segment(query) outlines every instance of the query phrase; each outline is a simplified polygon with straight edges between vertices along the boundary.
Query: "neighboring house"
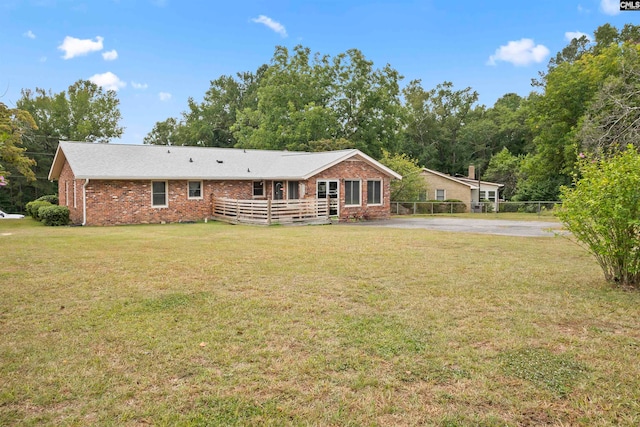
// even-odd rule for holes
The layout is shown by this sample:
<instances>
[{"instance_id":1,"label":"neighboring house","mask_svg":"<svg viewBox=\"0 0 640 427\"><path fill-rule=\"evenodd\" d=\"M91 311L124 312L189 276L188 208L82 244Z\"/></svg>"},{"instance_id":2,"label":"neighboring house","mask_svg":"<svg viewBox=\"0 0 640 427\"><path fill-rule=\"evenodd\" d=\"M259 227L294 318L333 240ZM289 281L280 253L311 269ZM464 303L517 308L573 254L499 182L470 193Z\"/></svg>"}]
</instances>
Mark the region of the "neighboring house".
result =
<instances>
[{"instance_id":1,"label":"neighboring house","mask_svg":"<svg viewBox=\"0 0 640 427\"><path fill-rule=\"evenodd\" d=\"M468 177L455 177L436 171L424 168L421 173L427 183L428 191L427 200L449 200L453 199L463 201L469 210L478 204L478 201L488 201L493 203L494 211L498 211L499 205L499 189L505 185L475 179L475 168L470 165L469 170Z\"/></svg>"},{"instance_id":2,"label":"neighboring house","mask_svg":"<svg viewBox=\"0 0 640 427\"><path fill-rule=\"evenodd\" d=\"M351 218L381 219L390 217L390 180L403 178L395 172L356 149L316 153L176 146L101 144L78 142L60 142L49 175L49 180L58 180L60 205L69 206L72 223L86 225L106 225L194 221L212 217L216 199L255 200L287 200L326 199L332 217L344 220Z\"/></svg>"}]
</instances>

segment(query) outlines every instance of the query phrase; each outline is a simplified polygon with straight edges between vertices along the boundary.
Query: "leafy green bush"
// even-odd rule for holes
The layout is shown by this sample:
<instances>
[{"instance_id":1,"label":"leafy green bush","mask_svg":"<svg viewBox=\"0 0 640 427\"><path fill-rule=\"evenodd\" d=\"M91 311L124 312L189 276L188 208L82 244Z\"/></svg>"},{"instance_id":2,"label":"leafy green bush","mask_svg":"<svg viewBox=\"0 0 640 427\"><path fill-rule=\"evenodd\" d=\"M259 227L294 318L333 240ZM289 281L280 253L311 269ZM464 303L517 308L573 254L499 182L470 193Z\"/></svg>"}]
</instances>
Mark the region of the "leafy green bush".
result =
<instances>
[{"instance_id":1,"label":"leafy green bush","mask_svg":"<svg viewBox=\"0 0 640 427\"><path fill-rule=\"evenodd\" d=\"M46 206L52 206L51 202L46 201L36 200L30 202L26 204L25 209L28 215L35 219L39 221L41 219L38 215L39 211L40 208Z\"/></svg>"},{"instance_id":2,"label":"leafy green bush","mask_svg":"<svg viewBox=\"0 0 640 427\"><path fill-rule=\"evenodd\" d=\"M463 203L462 200L456 199L447 199L443 201L449 203L453 204L453 210L452 208L453 213L462 213L466 212L467 208L466 204Z\"/></svg>"},{"instance_id":3,"label":"leafy green bush","mask_svg":"<svg viewBox=\"0 0 640 427\"><path fill-rule=\"evenodd\" d=\"M52 205L47 206L42 206L38 211L38 215L43 223L48 226L61 226L69 224L69 218L70 212L68 207L64 206Z\"/></svg>"},{"instance_id":4,"label":"leafy green bush","mask_svg":"<svg viewBox=\"0 0 640 427\"><path fill-rule=\"evenodd\" d=\"M53 194L51 195L45 195L40 197L35 201L46 201L54 205L58 205L59 203L59 199L57 195Z\"/></svg>"},{"instance_id":5,"label":"leafy green bush","mask_svg":"<svg viewBox=\"0 0 640 427\"><path fill-rule=\"evenodd\" d=\"M593 254L603 270L606 280L624 286L640 287L640 155L634 146L628 146L626 150L618 153L608 159L594 160L583 158L579 163L579 168L582 178L576 179L573 187L563 187L560 192L563 203L557 214L565 226L586 249Z\"/></svg>"}]
</instances>

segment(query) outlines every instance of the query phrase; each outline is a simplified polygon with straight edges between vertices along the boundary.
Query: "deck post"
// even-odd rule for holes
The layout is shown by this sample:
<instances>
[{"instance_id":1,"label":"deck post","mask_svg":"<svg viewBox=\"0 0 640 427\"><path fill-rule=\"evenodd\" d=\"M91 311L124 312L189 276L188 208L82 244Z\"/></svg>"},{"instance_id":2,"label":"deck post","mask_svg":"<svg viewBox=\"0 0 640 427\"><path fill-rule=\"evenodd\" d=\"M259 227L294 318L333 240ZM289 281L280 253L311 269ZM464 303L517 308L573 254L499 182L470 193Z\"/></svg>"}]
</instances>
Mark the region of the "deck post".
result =
<instances>
[{"instance_id":1,"label":"deck post","mask_svg":"<svg viewBox=\"0 0 640 427\"><path fill-rule=\"evenodd\" d=\"M268 198L267 203L267 225L271 225L271 215L272 203L271 205L272 200Z\"/></svg>"}]
</instances>

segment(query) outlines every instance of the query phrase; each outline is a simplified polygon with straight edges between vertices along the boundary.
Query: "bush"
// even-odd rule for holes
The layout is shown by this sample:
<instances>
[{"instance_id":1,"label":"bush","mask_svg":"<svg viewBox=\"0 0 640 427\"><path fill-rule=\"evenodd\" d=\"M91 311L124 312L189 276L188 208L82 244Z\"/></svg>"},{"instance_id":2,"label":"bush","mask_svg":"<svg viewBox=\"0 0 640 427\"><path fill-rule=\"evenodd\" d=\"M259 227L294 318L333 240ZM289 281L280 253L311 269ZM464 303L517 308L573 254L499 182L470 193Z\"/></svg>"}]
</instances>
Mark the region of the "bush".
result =
<instances>
[{"instance_id":1,"label":"bush","mask_svg":"<svg viewBox=\"0 0 640 427\"><path fill-rule=\"evenodd\" d=\"M28 215L35 219L39 221L40 219L41 218L37 215L39 214L39 209L42 207L48 206L52 206L51 202L45 201L36 200L30 202L26 204L25 209Z\"/></svg>"},{"instance_id":2,"label":"bush","mask_svg":"<svg viewBox=\"0 0 640 427\"><path fill-rule=\"evenodd\" d=\"M35 201L46 201L54 205L58 205L59 203L59 199L57 195L53 194L54 195L45 195L40 197Z\"/></svg>"},{"instance_id":3,"label":"bush","mask_svg":"<svg viewBox=\"0 0 640 427\"><path fill-rule=\"evenodd\" d=\"M466 204L463 203L462 200L456 199L447 199L443 201L449 203L453 204L453 213L462 213L466 212L467 208Z\"/></svg>"},{"instance_id":4,"label":"bush","mask_svg":"<svg viewBox=\"0 0 640 427\"><path fill-rule=\"evenodd\" d=\"M47 206L42 206L38 211L38 215L43 223L48 226L61 226L69 224L69 218L70 212L68 207L64 206L52 205Z\"/></svg>"},{"instance_id":5,"label":"bush","mask_svg":"<svg viewBox=\"0 0 640 427\"><path fill-rule=\"evenodd\" d=\"M585 158L578 163L582 179L576 179L573 188L561 187L563 204L557 214L565 226L586 249L593 254L603 270L606 280L624 286L640 287L640 192L640 154L632 145L625 150L608 159L593 162Z\"/></svg>"}]
</instances>

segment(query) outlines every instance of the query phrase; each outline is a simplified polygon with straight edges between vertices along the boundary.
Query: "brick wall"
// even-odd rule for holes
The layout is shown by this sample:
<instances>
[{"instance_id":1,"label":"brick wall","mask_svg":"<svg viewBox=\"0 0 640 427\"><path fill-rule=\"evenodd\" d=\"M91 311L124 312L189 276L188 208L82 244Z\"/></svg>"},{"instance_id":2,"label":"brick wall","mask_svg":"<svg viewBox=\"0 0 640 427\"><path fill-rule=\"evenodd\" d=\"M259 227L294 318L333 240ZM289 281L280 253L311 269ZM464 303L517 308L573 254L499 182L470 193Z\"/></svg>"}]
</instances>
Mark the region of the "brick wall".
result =
<instances>
[{"instance_id":1,"label":"brick wall","mask_svg":"<svg viewBox=\"0 0 640 427\"><path fill-rule=\"evenodd\" d=\"M151 194L152 182L148 180L90 180L86 187L86 225L110 225L191 221L200 220L210 217L212 212L212 201L214 197L223 197L237 199L253 199L253 181L202 181L202 199L188 199L188 180L167 180L167 207L153 207ZM340 219L359 218L377 219L388 218L390 214L390 179L364 161L355 157L328 169L304 183L304 191L300 189L300 198L316 198L316 183L318 179L334 179L339 181L340 206L339 211ZM69 207L72 224L79 224L83 223L83 187L86 180L76 180L67 162L64 163L58 184L60 204ZM344 179L360 180L361 206L345 206ZM367 180L382 180L382 205L367 205ZM270 181L265 181L265 198L272 198L274 184Z\"/></svg>"},{"instance_id":2,"label":"brick wall","mask_svg":"<svg viewBox=\"0 0 640 427\"><path fill-rule=\"evenodd\" d=\"M81 224L83 220L83 186L85 182L84 180L77 180L67 162L65 162L58 180L58 186L59 204L62 206L68 206L70 213L70 219L73 224Z\"/></svg>"},{"instance_id":3,"label":"brick wall","mask_svg":"<svg viewBox=\"0 0 640 427\"><path fill-rule=\"evenodd\" d=\"M251 198L252 182L230 181L226 182L202 180L202 197L198 199L188 199L188 180L167 180L167 207L152 207L152 197L151 193L152 181L92 180L87 186L87 225L111 225L145 223L178 222L202 220L211 216L213 197L245 198Z\"/></svg>"},{"instance_id":4,"label":"brick wall","mask_svg":"<svg viewBox=\"0 0 640 427\"><path fill-rule=\"evenodd\" d=\"M390 214L390 178L370 165L370 164L355 156L328 169L311 178L307 183L306 190L308 197L316 198L316 182L319 180L339 180L339 216L340 220L346 220L352 218L383 219L389 218ZM361 206L345 206L345 180L360 180ZM382 180L382 205L367 205L367 180Z\"/></svg>"}]
</instances>

